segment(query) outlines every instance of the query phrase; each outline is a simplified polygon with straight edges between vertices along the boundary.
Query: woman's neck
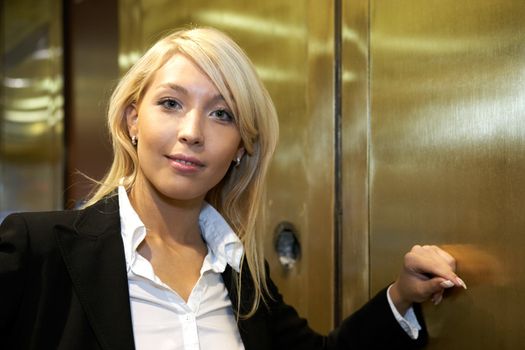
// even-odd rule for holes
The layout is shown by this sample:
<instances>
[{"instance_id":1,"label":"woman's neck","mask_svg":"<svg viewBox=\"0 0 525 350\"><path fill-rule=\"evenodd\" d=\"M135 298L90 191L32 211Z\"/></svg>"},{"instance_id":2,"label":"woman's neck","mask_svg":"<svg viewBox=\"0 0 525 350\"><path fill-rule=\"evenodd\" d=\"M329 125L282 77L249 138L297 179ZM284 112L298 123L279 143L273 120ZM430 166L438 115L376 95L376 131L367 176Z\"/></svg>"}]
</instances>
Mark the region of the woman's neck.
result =
<instances>
[{"instance_id":1,"label":"woman's neck","mask_svg":"<svg viewBox=\"0 0 525 350\"><path fill-rule=\"evenodd\" d=\"M199 225L199 215L203 204L204 198L200 198L188 200L177 200L168 198L157 191L147 180L138 178L129 194L130 198L130 202L144 224L149 236L153 236L169 244L184 245L201 244L202 242Z\"/></svg>"}]
</instances>

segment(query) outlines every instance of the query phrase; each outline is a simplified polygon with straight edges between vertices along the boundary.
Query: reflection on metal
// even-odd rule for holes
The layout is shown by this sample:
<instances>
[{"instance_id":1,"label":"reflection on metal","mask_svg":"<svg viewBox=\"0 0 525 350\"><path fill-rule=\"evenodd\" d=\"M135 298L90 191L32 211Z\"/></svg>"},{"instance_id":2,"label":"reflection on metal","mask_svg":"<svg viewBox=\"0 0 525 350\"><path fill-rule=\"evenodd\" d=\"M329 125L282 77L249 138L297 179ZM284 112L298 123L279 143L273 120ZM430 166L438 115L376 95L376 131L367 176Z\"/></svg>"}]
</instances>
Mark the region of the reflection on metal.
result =
<instances>
[{"instance_id":1,"label":"reflection on metal","mask_svg":"<svg viewBox=\"0 0 525 350\"><path fill-rule=\"evenodd\" d=\"M255 35L273 37L281 37L286 40L294 38L301 40L306 36L306 27L300 24L295 26L285 22L275 19L276 16L267 17L249 15L239 11L231 11L231 12L220 10L208 11L204 10L198 12L195 16L198 21L202 23L207 23L213 26L220 26L226 29L242 31L248 31Z\"/></svg>"},{"instance_id":2,"label":"reflection on metal","mask_svg":"<svg viewBox=\"0 0 525 350\"><path fill-rule=\"evenodd\" d=\"M137 51L131 51L133 52L125 53L120 53L118 59L118 61L119 69L124 72L130 68L136 62L137 62L141 55L141 52Z\"/></svg>"},{"instance_id":3,"label":"reflection on metal","mask_svg":"<svg viewBox=\"0 0 525 350\"><path fill-rule=\"evenodd\" d=\"M369 96L368 74L369 70L368 35L369 10L367 1L342 1L342 89L341 93L342 101L342 193L342 255L341 259L342 299L342 314L346 315L356 310L369 299L369 278L368 185L368 166L369 112L368 106Z\"/></svg>"},{"instance_id":4,"label":"reflection on metal","mask_svg":"<svg viewBox=\"0 0 525 350\"><path fill-rule=\"evenodd\" d=\"M267 82L271 81L279 83L279 82L284 83L300 83L304 80L304 76L300 75L299 72L295 72L276 67L266 67L261 65L257 65L256 67L258 75L263 80Z\"/></svg>"},{"instance_id":5,"label":"reflection on metal","mask_svg":"<svg viewBox=\"0 0 525 350\"><path fill-rule=\"evenodd\" d=\"M459 273L469 286L468 291L455 291L437 308L429 305L425 310L432 341L429 349L517 349L523 347L525 274L525 257L519 248L525 245L523 205L525 201L525 83L525 5L524 1L498 0L476 0L427 2L410 0L406 1L371 1L370 44L370 251L371 291L375 292L396 275L398 266L391 261L401 261L404 252L413 244L425 242L443 245L457 256Z\"/></svg>"},{"instance_id":6,"label":"reflection on metal","mask_svg":"<svg viewBox=\"0 0 525 350\"><path fill-rule=\"evenodd\" d=\"M4 86L8 88L27 88L33 85L33 79L27 78L16 78L4 77Z\"/></svg>"},{"instance_id":7,"label":"reflection on metal","mask_svg":"<svg viewBox=\"0 0 525 350\"><path fill-rule=\"evenodd\" d=\"M461 257L461 273L466 276L469 276L469 289L476 288L482 285L493 285L499 287L509 287L512 282L511 276L515 276L520 273L520 269L515 266L511 266L507 265L493 253L475 245L471 244L443 244L441 247L454 256Z\"/></svg>"},{"instance_id":8,"label":"reflection on metal","mask_svg":"<svg viewBox=\"0 0 525 350\"><path fill-rule=\"evenodd\" d=\"M252 2L248 6L235 0L184 0L178 1L176 11L166 11L167 2L159 0L122 0L120 4L120 68L127 67L135 58L137 52L141 52L163 33L171 29L197 25L214 26L230 34L245 50L254 63L274 100L280 117L281 135L280 144L270 171L267 209L269 220L266 226L271 228L283 221L293 222L301 234L301 259L292 270L284 272L275 253L272 231L267 233L265 247L274 279L287 300L297 307L302 315L309 317L310 324L319 331L329 331L333 322L333 212L332 208L334 183L333 164L333 104L334 98L333 1L291 1L271 0Z\"/></svg>"},{"instance_id":9,"label":"reflection on metal","mask_svg":"<svg viewBox=\"0 0 525 350\"><path fill-rule=\"evenodd\" d=\"M341 29L342 33L341 32L342 39L347 46L354 46L356 51L361 55L368 56L368 39L365 25L368 23L368 4L352 2L348 1L343 3L342 12L340 15L343 17L343 25ZM352 11L355 9L359 11L357 15L353 15Z\"/></svg>"},{"instance_id":10,"label":"reflection on metal","mask_svg":"<svg viewBox=\"0 0 525 350\"><path fill-rule=\"evenodd\" d=\"M37 2L25 0L2 2L0 37L3 43L1 55L2 76L0 80L3 84L1 88L3 101L1 109L0 128L0 221L7 212L23 210L48 210L61 208L63 200L63 99L62 68L62 10L60 1L50 0Z\"/></svg>"}]
</instances>

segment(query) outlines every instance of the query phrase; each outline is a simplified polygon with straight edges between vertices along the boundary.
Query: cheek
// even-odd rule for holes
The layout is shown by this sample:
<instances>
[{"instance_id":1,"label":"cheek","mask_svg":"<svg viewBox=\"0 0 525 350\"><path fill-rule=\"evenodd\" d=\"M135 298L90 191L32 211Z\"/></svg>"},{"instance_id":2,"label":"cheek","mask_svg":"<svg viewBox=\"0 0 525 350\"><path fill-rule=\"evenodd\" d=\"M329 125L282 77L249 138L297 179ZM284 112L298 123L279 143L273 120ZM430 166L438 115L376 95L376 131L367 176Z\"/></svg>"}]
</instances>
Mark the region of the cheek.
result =
<instances>
[{"instance_id":1,"label":"cheek","mask_svg":"<svg viewBox=\"0 0 525 350\"><path fill-rule=\"evenodd\" d=\"M235 152L230 149L223 153L221 158L217 157L216 159L221 161L217 162L215 167L212 172L213 174L211 180L214 187L219 183L227 176L230 169L232 165L232 160L234 156Z\"/></svg>"},{"instance_id":2,"label":"cheek","mask_svg":"<svg viewBox=\"0 0 525 350\"><path fill-rule=\"evenodd\" d=\"M168 139L163 133L155 132L150 129L143 129L139 137L137 147L137 154L140 168L152 175L158 170L164 154L169 153L165 150L169 149Z\"/></svg>"},{"instance_id":3,"label":"cheek","mask_svg":"<svg viewBox=\"0 0 525 350\"><path fill-rule=\"evenodd\" d=\"M150 123L144 123L140 125L138 138L139 138L138 142L142 144L144 150L148 149L159 149L167 145L172 138L173 133L170 130L169 125L153 125Z\"/></svg>"},{"instance_id":4,"label":"cheek","mask_svg":"<svg viewBox=\"0 0 525 350\"><path fill-rule=\"evenodd\" d=\"M230 148L223 150L225 151L217 155L216 160L220 160L217 165L223 172L223 173L227 173L226 172L230 166L235 155L236 150L231 148Z\"/></svg>"},{"instance_id":5,"label":"cheek","mask_svg":"<svg viewBox=\"0 0 525 350\"><path fill-rule=\"evenodd\" d=\"M227 138L218 139L218 143L217 141L213 158L214 157L217 161L217 167L224 169L224 173L229 168L237 153L239 147L240 141L240 137L231 137Z\"/></svg>"}]
</instances>

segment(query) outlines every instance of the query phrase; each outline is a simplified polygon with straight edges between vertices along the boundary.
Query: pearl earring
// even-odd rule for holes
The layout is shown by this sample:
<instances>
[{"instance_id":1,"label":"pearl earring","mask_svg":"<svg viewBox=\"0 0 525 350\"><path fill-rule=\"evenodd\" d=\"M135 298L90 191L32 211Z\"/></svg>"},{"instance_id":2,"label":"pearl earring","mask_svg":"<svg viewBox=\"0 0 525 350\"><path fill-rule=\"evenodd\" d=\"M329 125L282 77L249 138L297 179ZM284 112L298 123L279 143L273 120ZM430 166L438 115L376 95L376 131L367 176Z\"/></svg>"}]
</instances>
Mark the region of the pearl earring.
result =
<instances>
[{"instance_id":1,"label":"pearl earring","mask_svg":"<svg viewBox=\"0 0 525 350\"><path fill-rule=\"evenodd\" d=\"M131 141L132 145L135 146L137 145L138 141L136 136L132 136Z\"/></svg>"}]
</instances>

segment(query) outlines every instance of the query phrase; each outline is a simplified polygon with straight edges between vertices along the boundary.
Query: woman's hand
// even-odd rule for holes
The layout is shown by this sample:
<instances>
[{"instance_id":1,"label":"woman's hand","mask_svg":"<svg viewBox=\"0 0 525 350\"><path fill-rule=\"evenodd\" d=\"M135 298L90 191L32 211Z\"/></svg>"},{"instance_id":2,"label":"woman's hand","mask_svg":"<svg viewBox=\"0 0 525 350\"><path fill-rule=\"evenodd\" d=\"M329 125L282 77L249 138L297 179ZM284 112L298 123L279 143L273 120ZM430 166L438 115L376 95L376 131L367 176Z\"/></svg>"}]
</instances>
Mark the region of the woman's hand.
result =
<instances>
[{"instance_id":1,"label":"woman's hand","mask_svg":"<svg viewBox=\"0 0 525 350\"><path fill-rule=\"evenodd\" d=\"M403 268L400 275L390 289L390 297L400 314L404 315L414 302L420 303L430 299L437 305L441 302L444 290L455 286L458 287L467 288L464 282L455 274L456 262L454 258L445 251L436 246L427 245L423 246L416 245L405 255Z\"/></svg>"}]
</instances>

